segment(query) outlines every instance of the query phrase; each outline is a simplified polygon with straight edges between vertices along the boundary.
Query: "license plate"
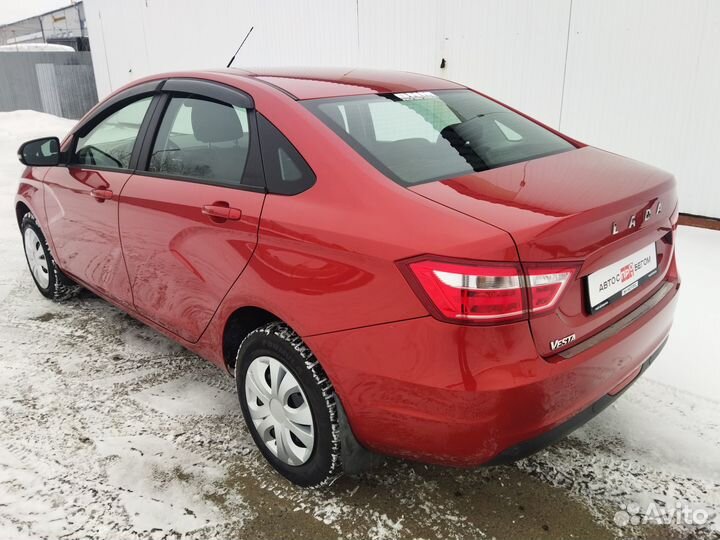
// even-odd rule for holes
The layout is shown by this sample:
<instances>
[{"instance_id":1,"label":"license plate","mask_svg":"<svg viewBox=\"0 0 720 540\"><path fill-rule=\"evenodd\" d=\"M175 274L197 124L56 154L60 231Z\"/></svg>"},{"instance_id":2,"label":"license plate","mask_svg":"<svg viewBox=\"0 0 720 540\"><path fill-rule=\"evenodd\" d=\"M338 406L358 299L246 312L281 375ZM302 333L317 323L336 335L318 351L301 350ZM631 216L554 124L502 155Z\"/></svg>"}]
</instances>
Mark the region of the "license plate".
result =
<instances>
[{"instance_id":1,"label":"license plate","mask_svg":"<svg viewBox=\"0 0 720 540\"><path fill-rule=\"evenodd\" d=\"M596 313L614 302L630 294L652 278L657 272L657 258L655 244L652 244L624 258L593 273L588 276L588 287L590 310L592 314Z\"/></svg>"}]
</instances>

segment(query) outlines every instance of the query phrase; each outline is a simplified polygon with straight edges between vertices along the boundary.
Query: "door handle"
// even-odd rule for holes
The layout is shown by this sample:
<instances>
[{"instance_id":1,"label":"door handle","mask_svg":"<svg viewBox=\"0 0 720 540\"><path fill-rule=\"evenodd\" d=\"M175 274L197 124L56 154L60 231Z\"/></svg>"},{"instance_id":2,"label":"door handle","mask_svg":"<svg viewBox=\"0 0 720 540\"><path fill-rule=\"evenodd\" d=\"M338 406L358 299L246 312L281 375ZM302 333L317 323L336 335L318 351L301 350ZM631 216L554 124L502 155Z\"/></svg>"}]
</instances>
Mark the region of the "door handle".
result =
<instances>
[{"instance_id":1,"label":"door handle","mask_svg":"<svg viewBox=\"0 0 720 540\"><path fill-rule=\"evenodd\" d=\"M92 189L90 192L91 196L100 202L113 198L113 193L111 190L103 189Z\"/></svg>"},{"instance_id":2,"label":"door handle","mask_svg":"<svg viewBox=\"0 0 720 540\"><path fill-rule=\"evenodd\" d=\"M241 210L227 206L224 206L215 204L213 205L204 205L202 208L202 214L210 217L214 221L219 221L221 222L226 220L237 221L241 219L242 215Z\"/></svg>"}]
</instances>

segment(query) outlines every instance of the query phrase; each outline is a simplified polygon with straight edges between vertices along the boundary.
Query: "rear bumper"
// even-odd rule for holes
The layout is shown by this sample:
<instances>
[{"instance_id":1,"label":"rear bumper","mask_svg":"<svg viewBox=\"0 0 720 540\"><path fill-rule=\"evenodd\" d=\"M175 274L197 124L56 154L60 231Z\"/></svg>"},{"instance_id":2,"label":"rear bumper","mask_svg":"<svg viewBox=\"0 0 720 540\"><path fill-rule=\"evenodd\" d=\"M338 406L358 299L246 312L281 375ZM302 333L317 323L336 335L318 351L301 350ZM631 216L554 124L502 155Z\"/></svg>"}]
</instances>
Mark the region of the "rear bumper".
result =
<instances>
[{"instance_id":1,"label":"rear bumper","mask_svg":"<svg viewBox=\"0 0 720 540\"><path fill-rule=\"evenodd\" d=\"M616 391L607 394L585 409L568 420L532 439L520 443L503 451L485 465L498 465L507 464L526 457L535 453L565 437L599 414L623 394L654 361L667 343L667 338L660 346L642 365L629 381Z\"/></svg>"},{"instance_id":2,"label":"rear bumper","mask_svg":"<svg viewBox=\"0 0 720 540\"><path fill-rule=\"evenodd\" d=\"M673 282L673 287L663 298L631 323L603 340L569 358L558 356L546 359L539 356L526 322L488 327L471 327L448 324L427 317L304 338L321 361L331 379L342 402L355 437L365 447L375 452L444 465L467 466L511 460L574 429L602 409L628 384L657 356L671 329L679 282Z\"/></svg>"}]
</instances>

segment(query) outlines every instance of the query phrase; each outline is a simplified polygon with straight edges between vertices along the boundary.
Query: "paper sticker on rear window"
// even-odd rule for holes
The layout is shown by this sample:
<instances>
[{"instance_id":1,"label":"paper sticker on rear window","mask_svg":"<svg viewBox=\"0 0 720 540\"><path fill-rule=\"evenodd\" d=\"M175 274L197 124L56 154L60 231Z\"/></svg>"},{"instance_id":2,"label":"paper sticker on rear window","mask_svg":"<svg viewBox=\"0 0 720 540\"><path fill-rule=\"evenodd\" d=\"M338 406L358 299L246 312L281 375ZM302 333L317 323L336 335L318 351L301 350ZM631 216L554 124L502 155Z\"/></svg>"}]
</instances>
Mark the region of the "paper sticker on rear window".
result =
<instances>
[{"instance_id":1,"label":"paper sticker on rear window","mask_svg":"<svg viewBox=\"0 0 720 540\"><path fill-rule=\"evenodd\" d=\"M418 92L402 93L397 93L393 94L397 99L405 101L426 99L433 99L437 96L431 92L423 91Z\"/></svg>"}]
</instances>

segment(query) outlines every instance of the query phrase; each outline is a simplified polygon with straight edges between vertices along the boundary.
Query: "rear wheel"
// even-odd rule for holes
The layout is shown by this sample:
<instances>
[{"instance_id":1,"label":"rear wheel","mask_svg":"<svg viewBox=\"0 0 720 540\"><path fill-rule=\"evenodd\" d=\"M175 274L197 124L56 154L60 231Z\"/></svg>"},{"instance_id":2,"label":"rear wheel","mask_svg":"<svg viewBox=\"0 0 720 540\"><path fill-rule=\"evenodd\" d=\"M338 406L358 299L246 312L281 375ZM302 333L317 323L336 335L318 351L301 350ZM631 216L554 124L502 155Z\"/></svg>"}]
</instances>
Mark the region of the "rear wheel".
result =
<instances>
[{"instance_id":1,"label":"rear wheel","mask_svg":"<svg viewBox=\"0 0 720 540\"><path fill-rule=\"evenodd\" d=\"M341 471L338 419L333 387L314 356L298 335L283 323L273 322L251 332L239 347L236 365L236 382L243 415L254 441L264 456L275 469L292 482L304 487L316 486L330 483Z\"/></svg>"},{"instance_id":2,"label":"rear wheel","mask_svg":"<svg viewBox=\"0 0 720 540\"><path fill-rule=\"evenodd\" d=\"M58 268L51 254L45 238L33 214L29 212L23 216L21 223L21 230L23 237L24 249L29 270L40 293L53 300L60 301L73 297L79 292L80 288Z\"/></svg>"}]
</instances>

